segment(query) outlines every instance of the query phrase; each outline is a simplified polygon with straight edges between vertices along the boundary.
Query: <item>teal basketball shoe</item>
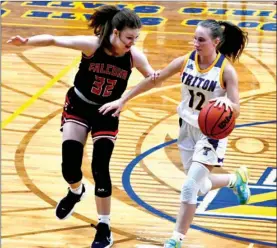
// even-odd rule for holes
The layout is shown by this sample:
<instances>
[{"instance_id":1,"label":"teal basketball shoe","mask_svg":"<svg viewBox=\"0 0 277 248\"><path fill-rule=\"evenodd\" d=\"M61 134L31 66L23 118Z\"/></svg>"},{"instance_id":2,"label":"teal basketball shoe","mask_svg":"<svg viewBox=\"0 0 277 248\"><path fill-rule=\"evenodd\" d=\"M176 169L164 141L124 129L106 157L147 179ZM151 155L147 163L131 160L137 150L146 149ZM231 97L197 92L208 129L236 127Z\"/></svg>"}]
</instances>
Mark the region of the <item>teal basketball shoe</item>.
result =
<instances>
[{"instance_id":1,"label":"teal basketball shoe","mask_svg":"<svg viewBox=\"0 0 277 248\"><path fill-rule=\"evenodd\" d=\"M181 248L181 242L177 241L174 239L170 239L166 241L164 247L165 248Z\"/></svg>"},{"instance_id":2,"label":"teal basketball shoe","mask_svg":"<svg viewBox=\"0 0 277 248\"><path fill-rule=\"evenodd\" d=\"M251 194L248 184L249 178L249 172L247 168L245 167L240 167L240 168L236 170L236 173L237 179L233 188L234 193L236 194L241 205L242 204L247 204L249 201Z\"/></svg>"}]
</instances>

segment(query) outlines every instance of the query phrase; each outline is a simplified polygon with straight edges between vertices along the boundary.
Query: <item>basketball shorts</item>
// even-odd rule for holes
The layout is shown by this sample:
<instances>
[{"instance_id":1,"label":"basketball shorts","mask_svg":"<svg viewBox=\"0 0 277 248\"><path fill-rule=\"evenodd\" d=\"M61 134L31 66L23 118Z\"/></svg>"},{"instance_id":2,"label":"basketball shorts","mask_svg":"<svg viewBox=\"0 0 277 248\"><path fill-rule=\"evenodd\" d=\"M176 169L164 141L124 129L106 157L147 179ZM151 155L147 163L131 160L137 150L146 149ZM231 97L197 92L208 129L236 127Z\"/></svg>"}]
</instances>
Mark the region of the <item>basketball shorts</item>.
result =
<instances>
[{"instance_id":1,"label":"basketball shorts","mask_svg":"<svg viewBox=\"0 0 277 248\"><path fill-rule=\"evenodd\" d=\"M181 158L185 171L189 170L191 163L195 161L206 165L210 165L218 167L222 166L227 146L228 139L226 138L220 140L216 140L209 138L202 133L199 128L197 128L189 124L185 120L180 120L180 129L177 144L180 151Z\"/></svg>"},{"instance_id":2,"label":"basketball shorts","mask_svg":"<svg viewBox=\"0 0 277 248\"><path fill-rule=\"evenodd\" d=\"M67 91L65 102L61 119L61 131L62 131L64 123L69 122L73 122L86 127L88 132L91 132L92 139L95 141L100 138L106 138L110 139L114 141L117 137L119 121L118 117L111 117L112 111L103 116L99 111L101 104L97 105L89 104L78 97L74 90L74 86Z\"/></svg>"}]
</instances>

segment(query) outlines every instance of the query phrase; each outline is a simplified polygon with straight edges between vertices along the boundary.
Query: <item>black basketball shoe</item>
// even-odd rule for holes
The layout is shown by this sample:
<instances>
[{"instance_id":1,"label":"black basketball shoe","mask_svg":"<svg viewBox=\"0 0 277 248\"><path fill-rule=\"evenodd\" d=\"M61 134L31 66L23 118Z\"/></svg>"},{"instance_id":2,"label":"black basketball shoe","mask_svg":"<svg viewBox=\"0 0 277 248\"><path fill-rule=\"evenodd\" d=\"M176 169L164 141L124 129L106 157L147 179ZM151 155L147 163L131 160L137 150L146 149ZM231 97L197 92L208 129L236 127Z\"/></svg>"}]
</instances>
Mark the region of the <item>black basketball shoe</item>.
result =
<instances>
[{"instance_id":1,"label":"black basketball shoe","mask_svg":"<svg viewBox=\"0 0 277 248\"><path fill-rule=\"evenodd\" d=\"M82 184L82 192L80 195L72 193L69 187L68 190L68 194L57 204L56 211L56 215L58 219L63 220L69 217L73 213L75 204L81 200L84 196L86 191L85 188L84 184Z\"/></svg>"},{"instance_id":2,"label":"black basketball shoe","mask_svg":"<svg viewBox=\"0 0 277 248\"><path fill-rule=\"evenodd\" d=\"M109 227L106 223L101 223L101 222L97 225L96 229L97 231L95 237L95 238L92 244L91 243L91 248L110 248L113 244L113 239L112 234Z\"/></svg>"}]
</instances>

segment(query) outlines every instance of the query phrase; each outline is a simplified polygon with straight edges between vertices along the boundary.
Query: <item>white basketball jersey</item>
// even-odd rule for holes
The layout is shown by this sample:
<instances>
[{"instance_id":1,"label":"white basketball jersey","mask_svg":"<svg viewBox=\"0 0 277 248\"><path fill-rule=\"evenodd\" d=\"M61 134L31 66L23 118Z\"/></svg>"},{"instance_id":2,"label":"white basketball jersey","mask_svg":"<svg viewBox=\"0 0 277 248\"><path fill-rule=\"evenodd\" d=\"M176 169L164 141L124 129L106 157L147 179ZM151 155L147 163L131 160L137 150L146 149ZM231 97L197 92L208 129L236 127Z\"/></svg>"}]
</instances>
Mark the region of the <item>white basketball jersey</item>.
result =
<instances>
[{"instance_id":1,"label":"white basketball jersey","mask_svg":"<svg viewBox=\"0 0 277 248\"><path fill-rule=\"evenodd\" d=\"M223 73L225 65L227 61L223 54L218 53L217 57L211 66L207 69L201 70L198 64L198 59L197 52L193 51L190 55L186 62L185 60L183 69L180 74L181 78L182 86L182 99L177 109L179 115L183 120L196 127L199 128L198 123L198 116L201 109L207 104L208 104L209 100L217 97L226 96L226 90L224 86L223 79Z\"/></svg>"}]
</instances>

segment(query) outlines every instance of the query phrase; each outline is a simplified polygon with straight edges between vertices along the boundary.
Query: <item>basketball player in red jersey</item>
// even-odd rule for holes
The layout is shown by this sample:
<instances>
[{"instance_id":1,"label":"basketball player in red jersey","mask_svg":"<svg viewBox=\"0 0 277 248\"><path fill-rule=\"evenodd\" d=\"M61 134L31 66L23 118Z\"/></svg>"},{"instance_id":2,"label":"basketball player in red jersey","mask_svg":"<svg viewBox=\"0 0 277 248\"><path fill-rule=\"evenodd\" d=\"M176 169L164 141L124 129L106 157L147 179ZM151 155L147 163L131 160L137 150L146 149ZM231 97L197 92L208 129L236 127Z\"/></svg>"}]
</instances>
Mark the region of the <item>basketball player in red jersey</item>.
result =
<instances>
[{"instance_id":1,"label":"basketball player in red jersey","mask_svg":"<svg viewBox=\"0 0 277 248\"><path fill-rule=\"evenodd\" d=\"M65 180L70 186L67 195L56 206L56 216L60 219L65 219L73 213L75 204L81 200L86 190L82 180L82 174L81 167L84 147L89 131L93 139L92 172L95 183L95 198L99 221L95 238L91 245L92 248L106 248L111 247L113 243L112 234L110 230L110 214L112 187L109 170L109 164L118 131L119 119L112 117L110 112L104 116L98 112L99 107L106 103L119 99L125 90L133 67L137 68L146 78L151 74L152 81L157 76L144 54L133 46L139 35L142 24L139 17L132 11L128 9L120 10L116 7L107 5L96 10L90 19L89 25L94 31L95 36L62 36L40 35L24 38L19 36L11 37L8 43L19 46L55 46L75 49L82 51L82 56L78 71L75 77L74 86L67 91L62 118L63 141L62 146L62 173Z\"/></svg>"},{"instance_id":2,"label":"basketball player in red jersey","mask_svg":"<svg viewBox=\"0 0 277 248\"><path fill-rule=\"evenodd\" d=\"M160 73L159 77L154 81L148 79L144 80L121 98L115 101L102 106L99 111L104 114L112 110L116 110L112 115L117 116L126 102L135 96L161 84L161 82L180 71L180 77L182 84L182 100L177 109L180 119L180 130L178 142L181 158L187 177L183 185L180 198L181 204L174 232L171 238L167 240L164 246L166 248L180 248L183 240L193 219L196 210L197 196L206 194L209 190L227 186L233 188L241 204L246 204L250 197L250 191L248 185L248 170L244 167L239 168L235 174L226 174L216 175L210 173L215 166L222 166L227 144L227 138L217 140L211 139L201 133L198 124L198 115L203 106L210 101L215 101L215 107L219 106L232 109L236 118L239 116L240 108L239 102L238 81L236 72L234 68L228 60L232 60L233 62L239 58L244 48L247 41L247 33L243 32L240 28L228 22L218 22L214 20L204 20L199 23L196 29L194 39L194 46L195 50L188 54L175 59L165 68Z\"/></svg>"}]
</instances>

